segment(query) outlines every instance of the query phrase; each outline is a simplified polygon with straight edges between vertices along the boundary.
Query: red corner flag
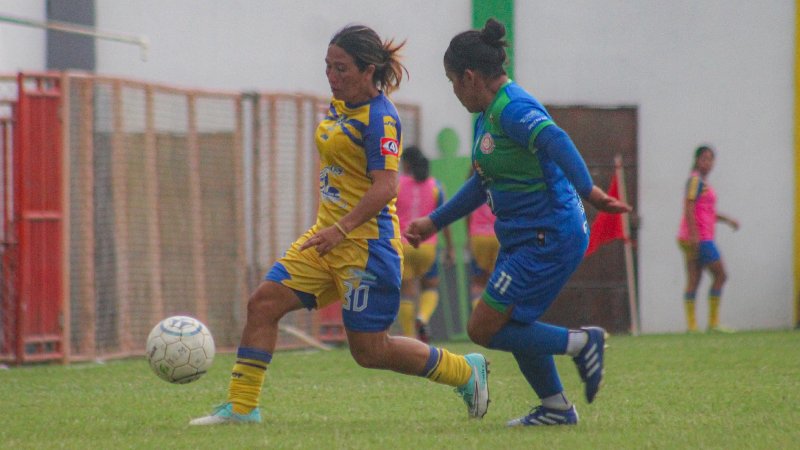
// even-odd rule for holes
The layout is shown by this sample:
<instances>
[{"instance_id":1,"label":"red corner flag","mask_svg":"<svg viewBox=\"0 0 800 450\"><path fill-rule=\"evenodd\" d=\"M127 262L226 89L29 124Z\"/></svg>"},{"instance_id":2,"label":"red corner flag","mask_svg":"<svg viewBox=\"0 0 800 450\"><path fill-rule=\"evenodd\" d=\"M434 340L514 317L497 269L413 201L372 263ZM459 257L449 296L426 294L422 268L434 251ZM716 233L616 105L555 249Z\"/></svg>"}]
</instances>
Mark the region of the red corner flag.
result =
<instances>
[{"instance_id":1,"label":"red corner flag","mask_svg":"<svg viewBox=\"0 0 800 450\"><path fill-rule=\"evenodd\" d=\"M622 214L599 212L591 226L590 237L590 241L585 256L589 256L601 246L617 239L624 239L624 235L622 218ZM619 185L616 171L614 172L608 192L609 196L619 199Z\"/></svg>"}]
</instances>

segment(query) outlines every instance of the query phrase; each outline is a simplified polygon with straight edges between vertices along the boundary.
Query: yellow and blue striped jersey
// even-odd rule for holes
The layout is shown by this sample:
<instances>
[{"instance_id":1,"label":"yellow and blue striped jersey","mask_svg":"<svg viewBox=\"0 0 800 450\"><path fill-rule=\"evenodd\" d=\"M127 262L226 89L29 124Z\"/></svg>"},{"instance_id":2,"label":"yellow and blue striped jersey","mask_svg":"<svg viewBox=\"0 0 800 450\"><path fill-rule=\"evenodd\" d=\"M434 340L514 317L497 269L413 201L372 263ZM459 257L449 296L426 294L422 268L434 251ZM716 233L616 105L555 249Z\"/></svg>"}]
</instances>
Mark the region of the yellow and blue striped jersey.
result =
<instances>
[{"instance_id":1,"label":"yellow and blue striped jersey","mask_svg":"<svg viewBox=\"0 0 800 450\"><path fill-rule=\"evenodd\" d=\"M401 126L396 108L382 92L365 103L351 104L332 98L327 114L317 127L315 139L320 158L320 200L315 228L319 229L331 226L355 207L370 187L372 182L369 173L374 170L386 170L397 171L402 150ZM396 198L390 201L375 217L350 232L347 237L367 239L400 238L399 223L395 208Z\"/></svg>"}]
</instances>

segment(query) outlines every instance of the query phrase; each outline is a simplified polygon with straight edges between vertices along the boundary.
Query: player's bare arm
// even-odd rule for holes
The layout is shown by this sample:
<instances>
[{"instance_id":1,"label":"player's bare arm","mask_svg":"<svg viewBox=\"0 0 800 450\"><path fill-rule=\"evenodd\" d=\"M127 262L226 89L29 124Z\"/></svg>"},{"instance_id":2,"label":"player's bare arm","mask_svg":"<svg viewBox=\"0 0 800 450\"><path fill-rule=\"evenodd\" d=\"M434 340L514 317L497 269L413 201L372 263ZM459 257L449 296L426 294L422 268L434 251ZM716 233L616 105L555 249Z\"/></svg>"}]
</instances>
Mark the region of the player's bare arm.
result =
<instances>
[{"instance_id":1,"label":"player's bare arm","mask_svg":"<svg viewBox=\"0 0 800 450\"><path fill-rule=\"evenodd\" d=\"M334 225L323 229L307 240L301 247L301 251L315 247L321 256L325 255L346 238L349 232L376 216L397 194L397 172L389 170L375 170L370 172L372 184L358 204Z\"/></svg>"},{"instance_id":2,"label":"player's bare arm","mask_svg":"<svg viewBox=\"0 0 800 450\"><path fill-rule=\"evenodd\" d=\"M599 187L595 185L592 189L588 198L588 202L598 210L611 213L626 213L632 211L632 207L626 203L614 197L610 196Z\"/></svg>"},{"instance_id":3,"label":"player's bare arm","mask_svg":"<svg viewBox=\"0 0 800 450\"><path fill-rule=\"evenodd\" d=\"M717 214L716 219L717 221L725 223L731 227L734 231L737 231L740 225L738 221L735 219L729 216L721 214Z\"/></svg>"}]
</instances>

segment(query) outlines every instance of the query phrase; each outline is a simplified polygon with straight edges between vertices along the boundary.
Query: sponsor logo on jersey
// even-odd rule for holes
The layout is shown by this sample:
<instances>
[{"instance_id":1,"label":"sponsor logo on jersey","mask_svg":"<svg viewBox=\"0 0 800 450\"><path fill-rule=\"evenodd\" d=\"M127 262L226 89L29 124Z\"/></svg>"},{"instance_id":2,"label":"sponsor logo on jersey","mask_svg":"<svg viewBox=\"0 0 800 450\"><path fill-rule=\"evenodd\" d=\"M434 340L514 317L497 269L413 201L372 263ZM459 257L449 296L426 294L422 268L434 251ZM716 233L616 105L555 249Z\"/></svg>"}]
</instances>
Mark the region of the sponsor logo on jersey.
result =
<instances>
[{"instance_id":1,"label":"sponsor logo on jersey","mask_svg":"<svg viewBox=\"0 0 800 450\"><path fill-rule=\"evenodd\" d=\"M391 155L397 157L399 154L399 144L397 139L386 137L381 138L380 144L381 150L381 154L387 156Z\"/></svg>"},{"instance_id":2,"label":"sponsor logo on jersey","mask_svg":"<svg viewBox=\"0 0 800 450\"><path fill-rule=\"evenodd\" d=\"M549 119L545 116L538 110L533 110L529 112L519 120L519 123L525 125L529 131L531 130L541 123Z\"/></svg>"},{"instance_id":3,"label":"sponsor logo on jersey","mask_svg":"<svg viewBox=\"0 0 800 450\"><path fill-rule=\"evenodd\" d=\"M487 154L492 153L495 147L495 143L490 133L486 132L482 137L480 141L480 149L482 153Z\"/></svg>"}]
</instances>

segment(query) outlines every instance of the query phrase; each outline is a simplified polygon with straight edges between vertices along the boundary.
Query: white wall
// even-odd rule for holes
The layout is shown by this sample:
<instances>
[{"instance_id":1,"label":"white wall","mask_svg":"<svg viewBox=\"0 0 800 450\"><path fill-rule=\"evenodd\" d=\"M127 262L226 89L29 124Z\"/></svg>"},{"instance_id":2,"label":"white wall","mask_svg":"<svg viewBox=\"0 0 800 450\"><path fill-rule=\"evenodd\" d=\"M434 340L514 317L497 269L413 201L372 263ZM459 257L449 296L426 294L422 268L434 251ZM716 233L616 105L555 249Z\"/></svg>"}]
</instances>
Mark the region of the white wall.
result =
<instances>
[{"instance_id":1,"label":"white wall","mask_svg":"<svg viewBox=\"0 0 800 450\"><path fill-rule=\"evenodd\" d=\"M516 78L544 102L557 104L636 105L639 109L639 214L642 220L639 247L642 329L652 332L684 330L681 302L684 280L681 255L674 241L682 208L681 197L695 146L708 141L718 148L716 166L709 179L719 195L718 209L739 219L743 227L736 233L719 225L717 239L730 277L723 294L722 321L736 328L788 327L792 322L793 208L794 165L792 144L793 126L794 1L753 2L745 0L610 1L575 0L569 2L525 1L516 2ZM708 280L698 290L699 323L705 326Z\"/></svg>"},{"instance_id":2,"label":"white wall","mask_svg":"<svg viewBox=\"0 0 800 450\"><path fill-rule=\"evenodd\" d=\"M722 321L736 328L789 327L792 317L794 173L792 138L794 1L753 2L744 0L634 0L574 0L567 2L528 0L516 2L516 78L542 101L550 104L637 105L639 113L639 214L642 220L639 247L639 276L643 330L650 332L679 331L684 329L681 301L684 279L681 257L674 239L681 211L681 197L693 150L699 142L712 142L718 149L717 165L710 179L719 194L719 209L741 220L740 232L718 227L718 240L730 277L723 296ZM471 120L455 98L442 70L442 54L453 35L471 26L470 0L352 0L337 2L314 0L141 0L134 2L96 0L98 29L145 35L152 41L147 61L142 61L137 46L98 40L98 73L204 88L299 91L328 96L323 60L327 42L338 29L352 21L373 26L383 37L408 38L405 62L412 76L395 96L396 100L420 103L423 108L423 149L434 156L436 132L451 126L459 133L465 155ZM0 72L44 67L44 32L0 23ZM43 19L44 1L0 0L0 12ZM700 318L705 323L707 281L700 286Z\"/></svg>"},{"instance_id":3,"label":"white wall","mask_svg":"<svg viewBox=\"0 0 800 450\"><path fill-rule=\"evenodd\" d=\"M97 71L101 73L120 74L143 79L208 88L297 91L323 95L331 95L324 73L324 58L330 38L342 27L354 21L371 26L384 38L408 39L404 61L411 75L393 97L399 101L423 102L423 144L428 154L435 155L435 135L443 126L457 127L465 137L470 129L466 114L452 115L461 108L456 98L442 93L450 89L442 67L442 56L452 36L470 26L470 2L466 0L420 0L398 1L350 0L346 2L279 0L186 0L121 2L114 0L97 0L97 28L147 35L151 42L147 61L141 61L138 47L109 42L98 41Z\"/></svg>"},{"instance_id":4,"label":"white wall","mask_svg":"<svg viewBox=\"0 0 800 450\"><path fill-rule=\"evenodd\" d=\"M46 67L46 42L44 30L0 21L0 74L14 73L20 70L41 71ZM45 8L43 0L0 0L0 15L19 17L37 21L45 21Z\"/></svg>"}]
</instances>

